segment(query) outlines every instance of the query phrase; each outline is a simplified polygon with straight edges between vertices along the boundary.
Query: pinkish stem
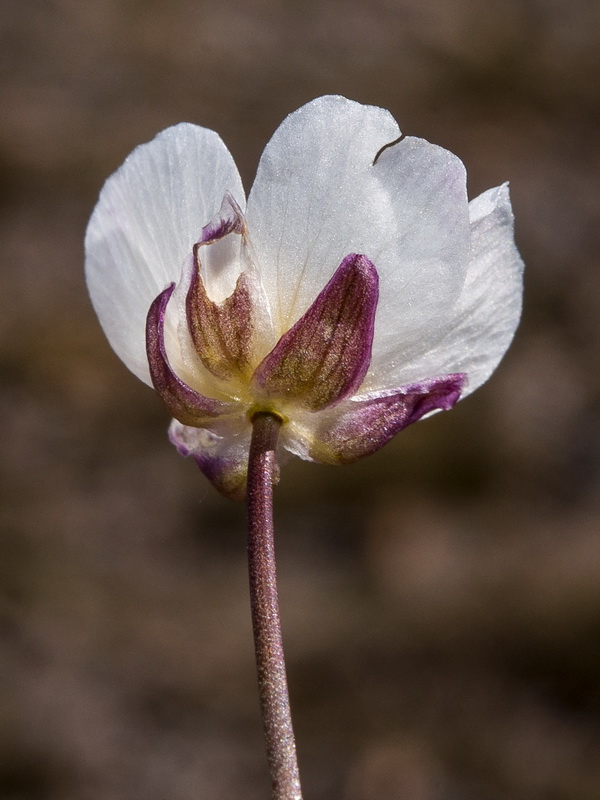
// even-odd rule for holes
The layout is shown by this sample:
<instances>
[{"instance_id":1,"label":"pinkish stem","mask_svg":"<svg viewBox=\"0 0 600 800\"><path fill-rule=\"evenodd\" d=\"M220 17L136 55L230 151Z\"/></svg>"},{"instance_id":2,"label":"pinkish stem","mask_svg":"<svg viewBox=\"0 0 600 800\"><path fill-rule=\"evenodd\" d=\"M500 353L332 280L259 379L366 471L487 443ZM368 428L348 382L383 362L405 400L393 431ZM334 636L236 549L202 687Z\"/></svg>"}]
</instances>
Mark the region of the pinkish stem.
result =
<instances>
[{"instance_id":1,"label":"pinkish stem","mask_svg":"<svg viewBox=\"0 0 600 800\"><path fill-rule=\"evenodd\" d=\"M276 448L281 422L274 414L258 413L252 418L253 429L248 468L248 552L251 606L260 701L272 786L272 800L302 800L294 734L292 724L282 639L277 588L273 517L273 484L276 465Z\"/></svg>"}]
</instances>

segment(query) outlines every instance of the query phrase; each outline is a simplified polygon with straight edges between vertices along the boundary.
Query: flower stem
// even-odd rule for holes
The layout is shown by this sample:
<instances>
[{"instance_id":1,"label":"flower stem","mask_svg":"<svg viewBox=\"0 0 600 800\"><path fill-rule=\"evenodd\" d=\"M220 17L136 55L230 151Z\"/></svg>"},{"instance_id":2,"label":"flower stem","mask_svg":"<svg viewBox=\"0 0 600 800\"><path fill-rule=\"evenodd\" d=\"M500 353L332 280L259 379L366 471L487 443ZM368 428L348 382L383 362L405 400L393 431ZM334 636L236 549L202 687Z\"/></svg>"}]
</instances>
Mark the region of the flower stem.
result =
<instances>
[{"instance_id":1,"label":"flower stem","mask_svg":"<svg viewBox=\"0 0 600 800\"><path fill-rule=\"evenodd\" d=\"M302 800L284 659L277 589L273 518L273 485L276 466L276 448L281 422L274 414L260 412L253 417L253 429L248 468L248 552L251 606L260 701L272 786L272 800Z\"/></svg>"}]
</instances>

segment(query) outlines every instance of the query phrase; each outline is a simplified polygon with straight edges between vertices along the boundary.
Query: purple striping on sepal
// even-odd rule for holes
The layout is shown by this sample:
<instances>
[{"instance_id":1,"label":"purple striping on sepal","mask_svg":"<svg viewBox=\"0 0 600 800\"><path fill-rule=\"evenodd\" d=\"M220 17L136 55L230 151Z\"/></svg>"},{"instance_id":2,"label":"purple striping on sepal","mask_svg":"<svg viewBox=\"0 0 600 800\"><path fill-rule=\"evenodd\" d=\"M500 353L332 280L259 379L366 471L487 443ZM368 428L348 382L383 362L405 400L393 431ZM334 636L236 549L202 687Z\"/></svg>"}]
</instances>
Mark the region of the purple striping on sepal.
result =
<instances>
[{"instance_id":1,"label":"purple striping on sepal","mask_svg":"<svg viewBox=\"0 0 600 800\"><path fill-rule=\"evenodd\" d=\"M199 246L210 244L218 240L231 233L243 234L246 228L245 219L238 204L230 193L226 191L221 206L216 218L203 227L200 240L194 247L195 255Z\"/></svg>"},{"instance_id":2,"label":"purple striping on sepal","mask_svg":"<svg viewBox=\"0 0 600 800\"><path fill-rule=\"evenodd\" d=\"M233 293L219 305L208 298L200 272L200 264L198 260L192 275L186 299L186 311L189 330L197 353L204 366L215 376L225 380L234 376L244 375L248 372L254 327L252 298L248 276L244 272L239 276Z\"/></svg>"},{"instance_id":3,"label":"purple striping on sepal","mask_svg":"<svg viewBox=\"0 0 600 800\"><path fill-rule=\"evenodd\" d=\"M393 394L349 404L347 409L333 425L329 423L323 430L317 432L315 448L311 455L318 461L329 463L347 463L355 461L378 450L399 432L428 413L437 409L449 410L455 405L466 382L466 374L460 373L437 377L402 387Z\"/></svg>"},{"instance_id":4,"label":"purple striping on sepal","mask_svg":"<svg viewBox=\"0 0 600 800\"><path fill-rule=\"evenodd\" d=\"M342 262L331 279L304 315L284 335L256 369L253 380L257 391L271 398L275 397L297 402L309 410L317 411L336 404L354 392L361 384L370 364L373 338L375 315L378 299L378 276L375 267L365 255L349 254Z\"/></svg>"},{"instance_id":5,"label":"purple striping on sepal","mask_svg":"<svg viewBox=\"0 0 600 800\"><path fill-rule=\"evenodd\" d=\"M172 416L184 424L196 427L202 427L215 417L227 410L228 405L217 400L203 396L184 383L171 369L166 352L164 340L164 321L166 308L175 286L171 284L151 303L146 322L146 348L152 382Z\"/></svg>"}]
</instances>

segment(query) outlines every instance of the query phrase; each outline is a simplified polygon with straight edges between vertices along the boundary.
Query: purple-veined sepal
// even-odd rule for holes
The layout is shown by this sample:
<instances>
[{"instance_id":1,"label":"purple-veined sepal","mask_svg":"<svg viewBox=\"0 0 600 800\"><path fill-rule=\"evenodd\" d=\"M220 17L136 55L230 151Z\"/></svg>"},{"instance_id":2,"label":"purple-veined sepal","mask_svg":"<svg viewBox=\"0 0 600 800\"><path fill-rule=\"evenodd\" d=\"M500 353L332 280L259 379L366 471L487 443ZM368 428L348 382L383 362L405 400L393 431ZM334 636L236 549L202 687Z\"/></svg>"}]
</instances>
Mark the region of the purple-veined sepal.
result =
<instances>
[{"instance_id":1,"label":"purple-veined sepal","mask_svg":"<svg viewBox=\"0 0 600 800\"><path fill-rule=\"evenodd\" d=\"M332 464L349 463L376 452L399 432L425 415L437 410L449 410L456 404L466 383L466 374L460 373L436 377L402 387L392 393L363 399L350 400L328 413L324 413L315 418L315 424L307 452L308 457L315 461Z\"/></svg>"},{"instance_id":2,"label":"purple-veined sepal","mask_svg":"<svg viewBox=\"0 0 600 800\"><path fill-rule=\"evenodd\" d=\"M250 266L246 251L246 226L241 210L231 195L226 193L217 217L202 229L201 240L194 245L192 272L186 299L186 312L188 328L197 354L204 366L217 378L225 381L238 378L247 379L251 373L250 364L255 326L256 292L250 271L242 268ZM204 278L217 276L223 270L223 261L238 260L241 270L232 293L220 302L208 297ZM207 276L203 262L205 255L211 260L211 275ZM241 236L241 241L235 243L228 237ZM237 260L234 254L237 248Z\"/></svg>"},{"instance_id":3,"label":"purple-veined sepal","mask_svg":"<svg viewBox=\"0 0 600 800\"><path fill-rule=\"evenodd\" d=\"M282 336L272 350L257 367L253 377L253 386L256 396L293 403L314 412L333 406L354 392L361 384L370 364L378 293L378 276L375 267L365 255L349 254L342 262L328 283L302 317Z\"/></svg>"},{"instance_id":4,"label":"purple-veined sepal","mask_svg":"<svg viewBox=\"0 0 600 800\"><path fill-rule=\"evenodd\" d=\"M200 427L208 426L215 418L228 413L233 409L235 405L204 396L183 382L170 366L166 351L164 333L165 314L168 303L176 285L172 284L157 296L151 305L147 316L146 327L146 347L152 383L164 402L170 414L185 425Z\"/></svg>"},{"instance_id":5,"label":"purple-veined sepal","mask_svg":"<svg viewBox=\"0 0 600 800\"><path fill-rule=\"evenodd\" d=\"M253 307L250 283L247 273L243 273L239 276L233 293L220 304L214 303L208 296L199 269L195 267L186 300L188 326L196 352L204 366L216 377L224 380L248 374L252 343L253 326L252 313Z\"/></svg>"}]
</instances>

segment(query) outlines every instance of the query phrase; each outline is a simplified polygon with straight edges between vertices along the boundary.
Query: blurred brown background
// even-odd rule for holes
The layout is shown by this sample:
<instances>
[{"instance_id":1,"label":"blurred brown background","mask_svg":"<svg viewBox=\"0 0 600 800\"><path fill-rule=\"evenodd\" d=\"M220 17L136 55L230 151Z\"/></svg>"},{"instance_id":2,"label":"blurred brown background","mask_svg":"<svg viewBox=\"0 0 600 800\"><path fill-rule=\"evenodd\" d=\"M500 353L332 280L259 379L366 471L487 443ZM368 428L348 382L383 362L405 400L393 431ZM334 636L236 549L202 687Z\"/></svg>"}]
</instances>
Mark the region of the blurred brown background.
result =
<instances>
[{"instance_id":1,"label":"blurred brown background","mask_svg":"<svg viewBox=\"0 0 600 800\"><path fill-rule=\"evenodd\" d=\"M514 346L489 384L454 410L407 430L381 452L354 466L335 469L296 462L285 468L277 499L281 592L290 681L306 800L597 800L600 796L600 340L599 197L600 4L594 0L223 0L213 3L196 0L2 0L0 56L1 451L0 620L0 797L4 800L264 800L269 794L256 695L246 583L244 509L217 496L190 462L179 458L166 439L167 417L157 398L122 366L105 341L85 293L81 239L102 182L134 146L181 119L219 130L249 186L264 142L287 113L319 94L336 93L391 109L405 133L423 136L457 153L468 165L471 196L510 178L520 247L527 265L525 312Z\"/></svg>"}]
</instances>

